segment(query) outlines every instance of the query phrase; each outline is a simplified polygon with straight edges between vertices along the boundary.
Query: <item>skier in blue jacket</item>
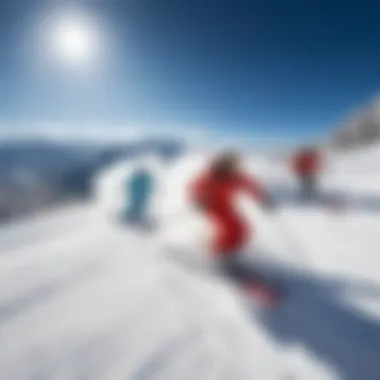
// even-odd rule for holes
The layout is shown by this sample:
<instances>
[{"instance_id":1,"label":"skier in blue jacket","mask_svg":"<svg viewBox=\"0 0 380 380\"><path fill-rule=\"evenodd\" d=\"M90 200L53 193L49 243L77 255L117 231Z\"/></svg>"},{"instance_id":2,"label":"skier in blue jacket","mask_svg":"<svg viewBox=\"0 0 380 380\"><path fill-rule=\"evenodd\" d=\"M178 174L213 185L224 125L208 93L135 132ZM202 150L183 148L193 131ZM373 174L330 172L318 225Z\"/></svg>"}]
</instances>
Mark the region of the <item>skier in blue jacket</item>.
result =
<instances>
[{"instance_id":1,"label":"skier in blue jacket","mask_svg":"<svg viewBox=\"0 0 380 380\"><path fill-rule=\"evenodd\" d=\"M131 222L141 224L148 222L148 211L149 203L153 190L153 179L150 171L144 168L137 168L128 179L126 185L127 198L129 201L126 211L126 219Z\"/></svg>"}]
</instances>

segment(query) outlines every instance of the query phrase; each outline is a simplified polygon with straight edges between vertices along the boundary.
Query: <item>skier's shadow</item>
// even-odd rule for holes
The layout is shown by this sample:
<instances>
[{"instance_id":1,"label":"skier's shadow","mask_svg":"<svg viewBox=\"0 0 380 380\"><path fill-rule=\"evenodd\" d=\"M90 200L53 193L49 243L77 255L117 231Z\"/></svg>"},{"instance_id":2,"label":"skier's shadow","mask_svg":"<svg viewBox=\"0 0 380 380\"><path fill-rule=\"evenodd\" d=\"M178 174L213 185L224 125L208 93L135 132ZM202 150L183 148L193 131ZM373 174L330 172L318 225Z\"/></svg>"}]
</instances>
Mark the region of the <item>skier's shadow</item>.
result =
<instances>
[{"instance_id":1,"label":"skier's shadow","mask_svg":"<svg viewBox=\"0 0 380 380\"><path fill-rule=\"evenodd\" d=\"M295 186L275 183L271 187L273 196L279 204L286 205L298 208L307 208L325 205L340 207L345 211L357 211L380 212L380 197L372 194L353 194L347 191L336 189L324 189L319 192L319 194L312 199L306 199Z\"/></svg>"},{"instance_id":2,"label":"skier's shadow","mask_svg":"<svg viewBox=\"0 0 380 380\"><path fill-rule=\"evenodd\" d=\"M309 276L294 271L290 274L279 268L271 267L271 275L276 275L276 280L281 279L287 291L287 295L282 303L278 308L260 316L260 320L267 331L281 344L286 351L287 344L296 343L324 361L338 372L342 379L349 380L376 380L380 379L380 319L372 318L344 303L344 295L380 298L380 287L373 284L358 283L338 279L334 280L323 277Z\"/></svg>"}]
</instances>

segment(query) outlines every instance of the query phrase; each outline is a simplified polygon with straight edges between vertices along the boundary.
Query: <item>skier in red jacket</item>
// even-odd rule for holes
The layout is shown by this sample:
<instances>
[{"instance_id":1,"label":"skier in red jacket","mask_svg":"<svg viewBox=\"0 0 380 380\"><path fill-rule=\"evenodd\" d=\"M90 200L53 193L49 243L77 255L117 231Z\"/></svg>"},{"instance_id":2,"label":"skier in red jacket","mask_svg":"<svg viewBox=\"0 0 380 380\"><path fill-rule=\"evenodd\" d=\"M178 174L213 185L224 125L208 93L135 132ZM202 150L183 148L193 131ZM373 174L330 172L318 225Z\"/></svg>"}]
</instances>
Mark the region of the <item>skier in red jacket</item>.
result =
<instances>
[{"instance_id":1,"label":"skier in red jacket","mask_svg":"<svg viewBox=\"0 0 380 380\"><path fill-rule=\"evenodd\" d=\"M318 149L313 147L309 147L301 150L294 155L292 163L293 170L295 174L298 178L300 182L302 195L306 198L311 198L316 196L317 192L317 186L318 176L322 168L322 162Z\"/></svg>"},{"instance_id":2,"label":"skier in red jacket","mask_svg":"<svg viewBox=\"0 0 380 380\"><path fill-rule=\"evenodd\" d=\"M197 178L192 184L190 194L191 201L196 205L211 222L216 233L211 245L211 249L218 258L221 264L222 270L230 277L241 282L250 289L261 292L268 301L273 302L274 291L268 292L269 287L261 288L267 282L257 273L243 263L241 259L241 252L252 234L249 224L236 209L235 204L236 197L242 192L246 192L268 209L272 209L274 204L272 199L262 186L254 177L244 173L240 168L240 158L235 153L226 153L217 157L211 164L208 170Z\"/></svg>"}]
</instances>

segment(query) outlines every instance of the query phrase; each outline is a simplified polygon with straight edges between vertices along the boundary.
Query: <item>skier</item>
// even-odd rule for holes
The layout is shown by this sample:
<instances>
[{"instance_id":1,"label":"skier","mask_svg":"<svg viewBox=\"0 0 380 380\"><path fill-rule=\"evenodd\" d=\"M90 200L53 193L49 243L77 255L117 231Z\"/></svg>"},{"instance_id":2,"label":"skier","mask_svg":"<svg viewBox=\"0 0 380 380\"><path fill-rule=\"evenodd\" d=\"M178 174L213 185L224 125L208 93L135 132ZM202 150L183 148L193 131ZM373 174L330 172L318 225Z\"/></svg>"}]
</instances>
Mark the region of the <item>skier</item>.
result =
<instances>
[{"instance_id":1,"label":"skier","mask_svg":"<svg viewBox=\"0 0 380 380\"><path fill-rule=\"evenodd\" d=\"M261 203L266 210L273 210L275 205L271 197L254 177L244 173L240 166L240 158L237 154L228 152L217 156L205 173L201 174L190 186L190 200L209 220L212 224L216 233L210 248L217 258L223 273L242 285L244 289L253 295L257 295L267 303L272 304L278 300L278 290L252 268L248 267L242 260L242 250L252 234L248 224L235 208L234 204L236 197L242 192L246 192Z\"/></svg>"},{"instance_id":2,"label":"skier","mask_svg":"<svg viewBox=\"0 0 380 380\"><path fill-rule=\"evenodd\" d=\"M294 155L292 162L293 170L300 183L302 197L309 200L317 196L318 181L318 177L322 168L322 164L320 155L318 149L313 147L307 147L302 149Z\"/></svg>"},{"instance_id":3,"label":"skier","mask_svg":"<svg viewBox=\"0 0 380 380\"><path fill-rule=\"evenodd\" d=\"M136 169L128 179L126 185L127 199L129 199L129 203L125 213L126 220L130 222L148 226L149 222L148 215L148 208L153 189L153 179L150 171L142 167Z\"/></svg>"}]
</instances>

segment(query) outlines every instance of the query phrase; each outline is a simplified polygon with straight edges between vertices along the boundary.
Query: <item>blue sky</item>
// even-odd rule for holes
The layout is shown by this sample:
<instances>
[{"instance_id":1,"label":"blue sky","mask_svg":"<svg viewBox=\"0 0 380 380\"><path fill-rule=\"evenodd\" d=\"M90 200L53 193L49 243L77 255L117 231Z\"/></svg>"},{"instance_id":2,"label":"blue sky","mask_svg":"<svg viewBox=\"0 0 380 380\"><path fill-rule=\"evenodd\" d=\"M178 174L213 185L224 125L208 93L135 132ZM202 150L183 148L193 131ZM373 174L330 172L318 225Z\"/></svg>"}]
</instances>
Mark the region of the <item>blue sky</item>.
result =
<instances>
[{"instance_id":1,"label":"blue sky","mask_svg":"<svg viewBox=\"0 0 380 380\"><path fill-rule=\"evenodd\" d=\"M83 71L44 62L45 39L36 36L51 15L64 13L63 2L56 0L5 0L0 6L0 107L3 128L18 128L39 123L60 123L69 129L92 125L105 130L107 126L142 125L152 128L156 125L170 125L180 133L193 127L205 128L221 134L280 139L317 136L325 133L340 122L352 110L371 100L378 90L380 81L380 29L377 24L380 7L375 1L346 2L331 0L308 1L294 0L252 1L166 0L99 0L67 1L71 9L80 9L99 23L98 31L105 39L95 65Z\"/></svg>"}]
</instances>

